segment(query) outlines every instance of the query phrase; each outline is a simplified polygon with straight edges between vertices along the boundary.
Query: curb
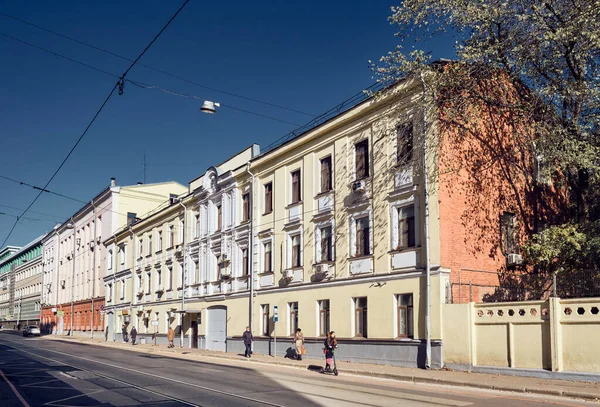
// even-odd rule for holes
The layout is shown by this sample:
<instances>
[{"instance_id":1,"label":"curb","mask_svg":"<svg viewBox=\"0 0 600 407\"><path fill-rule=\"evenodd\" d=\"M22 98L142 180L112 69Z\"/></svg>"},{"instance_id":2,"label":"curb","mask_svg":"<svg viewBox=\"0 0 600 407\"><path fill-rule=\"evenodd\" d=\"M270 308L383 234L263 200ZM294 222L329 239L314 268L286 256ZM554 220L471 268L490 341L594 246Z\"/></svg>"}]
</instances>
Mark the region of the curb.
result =
<instances>
[{"instance_id":1,"label":"curb","mask_svg":"<svg viewBox=\"0 0 600 407\"><path fill-rule=\"evenodd\" d=\"M600 401L600 395L593 393L566 390L544 389L515 386L515 387L473 382L451 380L390 373L383 373L360 370L340 370L340 373L355 376L372 377L418 384L429 384L440 385L507 392L554 396L597 402ZM131 349L137 352L158 352L184 358L189 355L204 358L221 360L244 361L248 363L261 364L286 367L307 370L310 365L285 363L276 361L245 359L239 357L227 355L209 355L178 352L176 351L158 348L138 348ZM84 339L64 337L49 337L42 338L46 339L67 342L72 341L76 341L80 343L108 347L126 348L119 343L115 342L103 342L91 343Z\"/></svg>"}]
</instances>

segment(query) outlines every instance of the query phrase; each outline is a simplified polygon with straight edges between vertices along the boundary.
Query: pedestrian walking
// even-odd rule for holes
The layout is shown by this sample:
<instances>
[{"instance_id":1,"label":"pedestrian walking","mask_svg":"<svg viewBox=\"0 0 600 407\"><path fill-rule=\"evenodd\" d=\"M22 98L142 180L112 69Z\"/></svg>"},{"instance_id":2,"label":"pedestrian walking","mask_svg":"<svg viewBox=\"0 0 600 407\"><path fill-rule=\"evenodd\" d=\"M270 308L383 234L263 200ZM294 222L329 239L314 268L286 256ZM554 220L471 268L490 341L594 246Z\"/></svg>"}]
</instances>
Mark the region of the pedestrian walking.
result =
<instances>
[{"instance_id":1,"label":"pedestrian walking","mask_svg":"<svg viewBox=\"0 0 600 407\"><path fill-rule=\"evenodd\" d=\"M170 326L168 330L168 348L174 348L174 340L175 332L171 326Z\"/></svg>"},{"instance_id":2,"label":"pedestrian walking","mask_svg":"<svg viewBox=\"0 0 600 407\"><path fill-rule=\"evenodd\" d=\"M334 331L331 331L328 335L324 342L324 347L325 345L324 351L326 362L325 372L331 372L331 366L333 363L334 353L337 346L337 341L336 336Z\"/></svg>"},{"instance_id":3,"label":"pedestrian walking","mask_svg":"<svg viewBox=\"0 0 600 407\"><path fill-rule=\"evenodd\" d=\"M245 356L246 358L250 358L252 353L251 347L252 347L253 338L253 334L251 333L250 328L248 325L242 336L245 347Z\"/></svg>"},{"instance_id":4,"label":"pedestrian walking","mask_svg":"<svg viewBox=\"0 0 600 407\"><path fill-rule=\"evenodd\" d=\"M137 333L137 329L136 331L135 325L131 330L130 334L132 342L132 346L134 346L136 341Z\"/></svg>"},{"instance_id":5,"label":"pedestrian walking","mask_svg":"<svg viewBox=\"0 0 600 407\"><path fill-rule=\"evenodd\" d=\"M122 327L122 336L123 342L128 342L128 337L127 328L126 324L123 324Z\"/></svg>"},{"instance_id":6,"label":"pedestrian walking","mask_svg":"<svg viewBox=\"0 0 600 407\"><path fill-rule=\"evenodd\" d=\"M302 356L305 352L304 343L304 336L300 328L297 328L294 338L294 340L296 351L296 356L297 360L301 361L302 360Z\"/></svg>"}]
</instances>

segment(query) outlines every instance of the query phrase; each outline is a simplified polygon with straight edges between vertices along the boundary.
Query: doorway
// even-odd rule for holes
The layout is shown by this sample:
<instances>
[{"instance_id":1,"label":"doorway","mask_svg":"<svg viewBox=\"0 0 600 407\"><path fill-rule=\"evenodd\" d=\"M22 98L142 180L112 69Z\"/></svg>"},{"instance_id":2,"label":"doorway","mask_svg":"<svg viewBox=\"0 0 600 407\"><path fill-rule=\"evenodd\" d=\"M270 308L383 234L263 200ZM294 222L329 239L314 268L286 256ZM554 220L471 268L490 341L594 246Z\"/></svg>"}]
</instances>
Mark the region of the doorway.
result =
<instances>
[{"instance_id":1,"label":"doorway","mask_svg":"<svg viewBox=\"0 0 600 407\"><path fill-rule=\"evenodd\" d=\"M226 352L227 319L227 308L223 306L216 306L207 309L207 320L206 343L207 350L212 350Z\"/></svg>"},{"instance_id":2,"label":"doorway","mask_svg":"<svg viewBox=\"0 0 600 407\"><path fill-rule=\"evenodd\" d=\"M191 337L191 342L190 347L193 348L198 348L198 324L197 320L192 320L191 323L192 334Z\"/></svg>"}]
</instances>

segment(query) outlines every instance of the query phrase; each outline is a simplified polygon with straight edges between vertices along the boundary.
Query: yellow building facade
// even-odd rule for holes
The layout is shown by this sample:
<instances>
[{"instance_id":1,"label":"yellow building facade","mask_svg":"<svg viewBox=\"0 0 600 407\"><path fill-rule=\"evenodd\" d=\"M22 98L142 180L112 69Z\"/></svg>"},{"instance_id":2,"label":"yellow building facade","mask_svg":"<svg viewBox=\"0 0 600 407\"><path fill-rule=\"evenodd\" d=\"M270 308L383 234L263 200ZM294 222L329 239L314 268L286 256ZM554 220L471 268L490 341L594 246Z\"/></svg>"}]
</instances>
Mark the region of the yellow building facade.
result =
<instances>
[{"instance_id":1,"label":"yellow building facade","mask_svg":"<svg viewBox=\"0 0 600 407\"><path fill-rule=\"evenodd\" d=\"M426 365L426 268L430 266L430 311L431 367L441 367L441 309L447 294L449 274L440 267L438 212L435 192L429 192L429 227L425 230L425 192L419 167L424 150L418 146L426 129L433 128L424 118L421 102L423 91L420 82L406 81L383 98L371 98L270 151L260 154L254 145L222 164L208 169L204 175L190 182L189 194L108 239L117 247L136 246L136 255L127 256L112 277L107 272L107 302L110 294L116 311L111 330L116 335L125 321L149 341L154 335L158 343L165 343L168 326L175 328L181 345L240 353L244 348L240 337L246 326L252 325L255 352L293 356L292 337L298 328L304 333L308 357L322 357L322 342L329 331L335 331L340 344L339 359L410 366ZM162 246L148 248L148 238ZM177 231L174 245L170 239L171 229Z\"/></svg>"}]
</instances>

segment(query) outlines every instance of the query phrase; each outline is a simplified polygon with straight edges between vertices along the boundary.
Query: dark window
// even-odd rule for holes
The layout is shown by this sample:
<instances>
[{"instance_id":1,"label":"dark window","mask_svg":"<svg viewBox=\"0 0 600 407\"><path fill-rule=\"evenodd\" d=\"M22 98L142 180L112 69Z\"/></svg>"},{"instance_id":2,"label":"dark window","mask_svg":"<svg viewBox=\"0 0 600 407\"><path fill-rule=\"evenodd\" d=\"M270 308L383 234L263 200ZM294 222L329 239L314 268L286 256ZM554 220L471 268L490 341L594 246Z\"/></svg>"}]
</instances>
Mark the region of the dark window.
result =
<instances>
[{"instance_id":1,"label":"dark window","mask_svg":"<svg viewBox=\"0 0 600 407\"><path fill-rule=\"evenodd\" d=\"M319 336L327 336L330 330L330 300L320 300L319 303Z\"/></svg>"},{"instance_id":2,"label":"dark window","mask_svg":"<svg viewBox=\"0 0 600 407\"><path fill-rule=\"evenodd\" d=\"M416 246L415 239L415 229L414 206L410 206L408 207L398 208L398 245L397 249L400 249L414 247Z\"/></svg>"},{"instance_id":3,"label":"dark window","mask_svg":"<svg viewBox=\"0 0 600 407\"><path fill-rule=\"evenodd\" d=\"M270 312L270 308L269 304L263 304L262 306L261 304L262 312L262 335L267 336L269 336L269 332Z\"/></svg>"},{"instance_id":4,"label":"dark window","mask_svg":"<svg viewBox=\"0 0 600 407\"><path fill-rule=\"evenodd\" d=\"M249 267L248 249L243 249L242 252L242 274L243 276L247 276Z\"/></svg>"},{"instance_id":5,"label":"dark window","mask_svg":"<svg viewBox=\"0 0 600 407\"><path fill-rule=\"evenodd\" d=\"M400 165L406 164L412 161L413 147L413 124L404 124L397 127L397 163Z\"/></svg>"},{"instance_id":6,"label":"dark window","mask_svg":"<svg viewBox=\"0 0 600 407\"><path fill-rule=\"evenodd\" d=\"M292 237L292 267L300 267L301 265L301 254L300 235L296 235Z\"/></svg>"},{"instance_id":7,"label":"dark window","mask_svg":"<svg viewBox=\"0 0 600 407\"><path fill-rule=\"evenodd\" d=\"M128 212L127 213L127 225L131 225L135 223L137 218L136 213Z\"/></svg>"},{"instance_id":8,"label":"dark window","mask_svg":"<svg viewBox=\"0 0 600 407\"><path fill-rule=\"evenodd\" d=\"M271 242L266 242L268 243L264 243L264 270L262 271L268 272L272 271L272 246Z\"/></svg>"},{"instance_id":9,"label":"dark window","mask_svg":"<svg viewBox=\"0 0 600 407\"><path fill-rule=\"evenodd\" d=\"M397 308L398 316L398 337L407 338L413 338L413 294L405 294L403 295L398 295L397 298L398 310Z\"/></svg>"},{"instance_id":10,"label":"dark window","mask_svg":"<svg viewBox=\"0 0 600 407\"><path fill-rule=\"evenodd\" d=\"M249 220L250 210L250 202L249 204L250 197L248 193L247 193L242 196L243 205L243 221L245 222Z\"/></svg>"},{"instance_id":11,"label":"dark window","mask_svg":"<svg viewBox=\"0 0 600 407\"><path fill-rule=\"evenodd\" d=\"M363 256L370 255L370 235L369 218L365 217L356 220L356 256Z\"/></svg>"},{"instance_id":12,"label":"dark window","mask_svg":"<svg viewBox=\"0 0 600 407\"><path fill-rule=\"evenodd\" d=\"M515 253L515 254L519 252L518 243L519 245L519 239L517 219L516 215L508 212L504 212L501 219L502 237L503 248L506 255Z\"/></svg>"},{"instance_id":13,"label":"dark window","mask_svg":"<svg viewBox=\"0 0 600 407\"><path fill-rule=\"evenodd\" d=\"M301 182L300 177L301 173L299 169L296 171L292 172L291 176L292 180L292 204L295 203L300 202L301 198Z\"/></svg>"},{"instance_id":14,"label":"dark window","mask_svg":"<svg viewBox=\"0 0 600 407\"><path fill-rule=\"evenodd\" d=\"M264 197L265 201L264 213L266 214L272 212L272 183L267 183L269 184L265 184L264 188L265 198Z\"/></svg>"},{"instance_id":15,"label":"dark window","mask_svg":"<svg viewBox=\"0 0 600 407\"><path fill-rule=\"evenodd\" d=\"M332 163L331 156L321 159L321 191L322 193L331 191L332 187L332 169L331 171Z\"/></svg>"},{"instance_id":16,"label":"dark window","mask_svg":"<svg viewBox=\"0 0 600 407\"><path fill-rule=\"evenodd\" d=\"M356 144L355 151L356 179L359 180L363 179L369 176L369 161L368 140L364 140Z\"/></svg>"},{"instance_id":17,"label":"dark window","mask_svg":"<svg viewBox=\"0 0 600 407\"><path fill-rule=\"evenodd\" d=\"M355 336L367 338L367 297L360 297L355 299Z\"/></svg>"},{"instance_id":18,"label":"dark window","mask_svg":"<svg viewBox=\"0 0 600 407\"><path fill-rule=\"evenodd\" d=\"M329 227L322 228L320 232L321 232L321 252L320 261L333 261L333 247L332 230L332 226L327 226Z\"/></svg>"}]
</instances>

